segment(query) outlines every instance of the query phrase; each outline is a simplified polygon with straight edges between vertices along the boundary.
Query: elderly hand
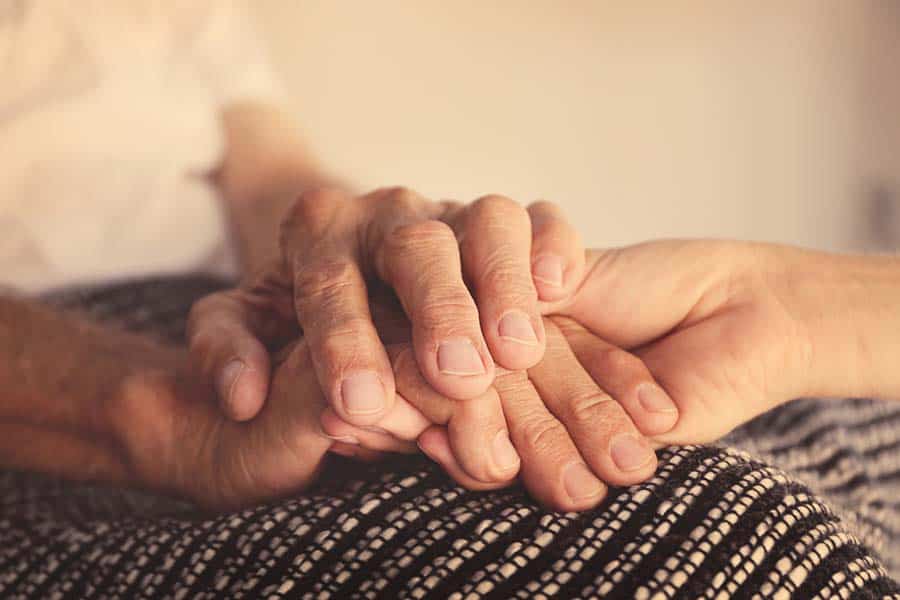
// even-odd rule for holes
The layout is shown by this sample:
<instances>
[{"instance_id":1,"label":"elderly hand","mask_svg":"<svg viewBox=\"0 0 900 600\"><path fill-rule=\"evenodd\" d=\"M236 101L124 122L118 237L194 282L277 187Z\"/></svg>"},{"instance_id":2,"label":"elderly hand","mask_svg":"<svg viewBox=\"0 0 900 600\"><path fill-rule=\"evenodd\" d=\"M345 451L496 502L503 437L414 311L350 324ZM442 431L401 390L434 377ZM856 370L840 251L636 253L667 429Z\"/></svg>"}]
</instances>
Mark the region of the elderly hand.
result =
<instances>
[{"instance_id":1,"label":"elderly hand","mask_svg":"<svg viewBox=\"0 0 900 600\"><path fill-rule=\"evenodd\" d=\"M334 190L309 191L298 200L282 226L283 260L237 289L212 296L196 304L190 319L189 338L193 356L217 388L223 411L235 420L249 420L262 408L267 393L269 376L269 349L302 333L328 404L343 420L356 425L374 425L390 412L396 391L390 360L372 321L368 298L376 287L386 286L398 297L412 325L412 344L417 364L429 386L453 399L472 399L485 393L495 376L495 363L512 371L531 367L542 358L545 342L540 302L559 302L569 297L581 279L584 257L575 232L552 205L540 202L526 209L505 198L490 195L469 205L431 202L406 189L392 187L354 199Z\"/></svg>"},{"instance_id":2,"label":"elderly hand","mask_svg":"<svg viewBox=\"0 0 900 600\"><path fill-rule=\"evenodd\" d=\"M236 422L224 416L216 404L211 387L191 374L166 371L135 376L125 384L110 408L114 429L127 458L132 480L144 487L177 495L214 510L231 510L300 492L312 484L333 441L322 435L319 419L325 403L312 367L308 346L301 342L289 346L277 356L269 398L256 419L246 423ZM361 451L360 458L375 457L378 453Z\"/></svg>"}]
</instances>

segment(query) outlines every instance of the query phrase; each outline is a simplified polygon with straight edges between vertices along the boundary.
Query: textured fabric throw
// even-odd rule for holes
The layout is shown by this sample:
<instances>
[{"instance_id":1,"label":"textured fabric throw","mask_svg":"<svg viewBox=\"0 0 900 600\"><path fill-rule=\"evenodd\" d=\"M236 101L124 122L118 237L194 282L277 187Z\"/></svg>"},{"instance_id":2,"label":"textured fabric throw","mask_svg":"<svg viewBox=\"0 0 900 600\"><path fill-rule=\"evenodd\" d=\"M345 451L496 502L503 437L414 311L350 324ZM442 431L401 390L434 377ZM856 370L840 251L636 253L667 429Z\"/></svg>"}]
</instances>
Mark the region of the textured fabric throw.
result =
<instances>
[{"instance_id":1,"label":"textured fabric throw","mask_svg":"<svg viewBox=\"0 0 900 600\"><path fill-rule=\"evenodd\" d=\"M860 400L832 401L800 400L745 425L719 445L662 450L657 475L642 485L612 491L599 508L582 514L553 513L540 508L519 488L477 494L458 487L435 466L420 458L402 458L376 465L359 465L336 457L325 470L323 482L307 495L225 515L209 516L184 505L127 491L72 483L24 473L2 473L2 517L0 521L0 598L454 598L900 598L896 577L900 564L900 404ZM55 296L55 303L176 340L183 334L185 312L194 299L218 285L205 279L177 279L128 284Z\"/></svg>"}]
</instances>

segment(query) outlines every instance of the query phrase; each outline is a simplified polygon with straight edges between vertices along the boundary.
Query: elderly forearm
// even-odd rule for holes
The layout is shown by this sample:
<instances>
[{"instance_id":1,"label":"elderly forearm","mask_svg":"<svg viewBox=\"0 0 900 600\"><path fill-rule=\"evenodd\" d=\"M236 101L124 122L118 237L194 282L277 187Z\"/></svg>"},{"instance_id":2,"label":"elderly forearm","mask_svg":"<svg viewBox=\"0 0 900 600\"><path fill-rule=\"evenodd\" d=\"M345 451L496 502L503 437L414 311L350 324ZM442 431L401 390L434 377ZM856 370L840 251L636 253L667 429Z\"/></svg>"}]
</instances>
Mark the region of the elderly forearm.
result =
<instances>
[{"instance_id":1,"label":"elderly forearm","mask_svg":"<svg viewBox=\"0 0 900 600\"><path fill-rule=\"evenodd\" d=\"M146 374L173 371L176 367L176 352L133 335L105 329L32 302L0 297L0 462L4 467L41 471L78 479L122 481L129 479L129 471L111 415L111 405L117 402L128 383Z\"/></svg>"},{"instance_id":2,"label":"elderly forearm","mask_svg":"<svg viewBox=\"0 0 900 600\"><path fill-rule=\"evenodd\" d=\"M227 107L223 113L223 122L226 139L226 151L221 167L216 175L232 224L233 233L244 272L253 272L280 255L278 244L278 227L288 207L304 189L330 183L303 143L298 129L292 118L286 113L272 106L252 103L242 103Z\"/></svg>"}]
</instances>

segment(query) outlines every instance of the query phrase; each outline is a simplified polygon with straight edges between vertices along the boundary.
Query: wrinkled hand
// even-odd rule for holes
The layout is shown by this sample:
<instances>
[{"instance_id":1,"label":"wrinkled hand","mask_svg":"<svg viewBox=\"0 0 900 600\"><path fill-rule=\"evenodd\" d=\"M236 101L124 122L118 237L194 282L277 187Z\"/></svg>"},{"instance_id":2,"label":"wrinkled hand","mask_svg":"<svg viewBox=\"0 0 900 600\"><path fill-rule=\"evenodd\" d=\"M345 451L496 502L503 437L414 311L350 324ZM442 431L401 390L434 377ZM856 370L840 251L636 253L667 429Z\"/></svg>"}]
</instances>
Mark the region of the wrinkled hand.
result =
<instances>
[{"instance_id":1,"label":"wrinkled hand","mask_svg":"<svg viewBox=\"0 0 900 600\"><path fill-rule=\"evenodd\" d=\"M301 196L281 227L283 259L238 288L211 296L194 305L188 327L192 356L217 389L223 411L235 420L250 420L263 406L269 386L269 351L302 333L318 378L330 406L346 422L362 426L375 424L391 412L396 388L390 360L371 318L370 299L384 288L396 295L411 324L413 356L426 382L439 393L456 400L480 397L494 380L495 363L508 369L525 369L537 363L543 355L546 338L540 314L542 303L568 299L582 275L584 256L575 232L549 203L536 203L526 209L505 198L490 195L469 205L431 202L403 188L390 188L354 199L334 190L312 191ZM494 409L493 420L502 423L502 416Z\"/></svg>"},{"instance_id":2,"label":"wrinkled hand","mask_svg":"<svg viewBox=\"0 0 900 600\"><path fill-rule=\"evenodd\" d=\"M252 422L240 423L227 418L216 405L211 388L189 374L174 376L167 374L140 377L127 384L116 405L114 413L136 481L146 487L190 499L205 507L218 510L233 509L303 491L314 481L332 441L322 435L319 419L325 403L312 367L309 350L304 343L288 346L276 361L270 394L265 406Z\"/></svg>"}]
</instances>

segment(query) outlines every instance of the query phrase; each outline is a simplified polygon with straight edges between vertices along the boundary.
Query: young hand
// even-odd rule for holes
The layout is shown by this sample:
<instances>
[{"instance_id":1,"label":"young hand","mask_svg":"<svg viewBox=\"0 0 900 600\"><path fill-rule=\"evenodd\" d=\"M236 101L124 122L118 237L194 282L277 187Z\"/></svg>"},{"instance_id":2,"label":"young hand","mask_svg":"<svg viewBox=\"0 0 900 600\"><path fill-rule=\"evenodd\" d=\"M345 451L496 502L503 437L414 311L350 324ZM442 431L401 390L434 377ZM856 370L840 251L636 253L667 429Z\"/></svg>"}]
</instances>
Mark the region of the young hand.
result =
<instances>
[{"instance_id":1,"label":"young hand","mask_svg":"<svg viewBox=\"0 0 900 600\"><path fill-rule=\"evenodd\" d=\"M623 390L619 400L627 406L677 406L679 421L670 431L655 435L654 440L667 443L695 443L716 440L737 426L783 402L812 392L810 328L806 317L822 311L809 301L819 293L815 280L827 278L814 262L807 262L814 253L772 245L698 240L694 241L656 241L618 249L589 251L587 271L575 297L550 309L575 321L564 327L568 339L579 356L597 347L599 339L625 350L610 350L609 364L640 359L663 389L637 386Z\"/></svg>"}]
</instances>

